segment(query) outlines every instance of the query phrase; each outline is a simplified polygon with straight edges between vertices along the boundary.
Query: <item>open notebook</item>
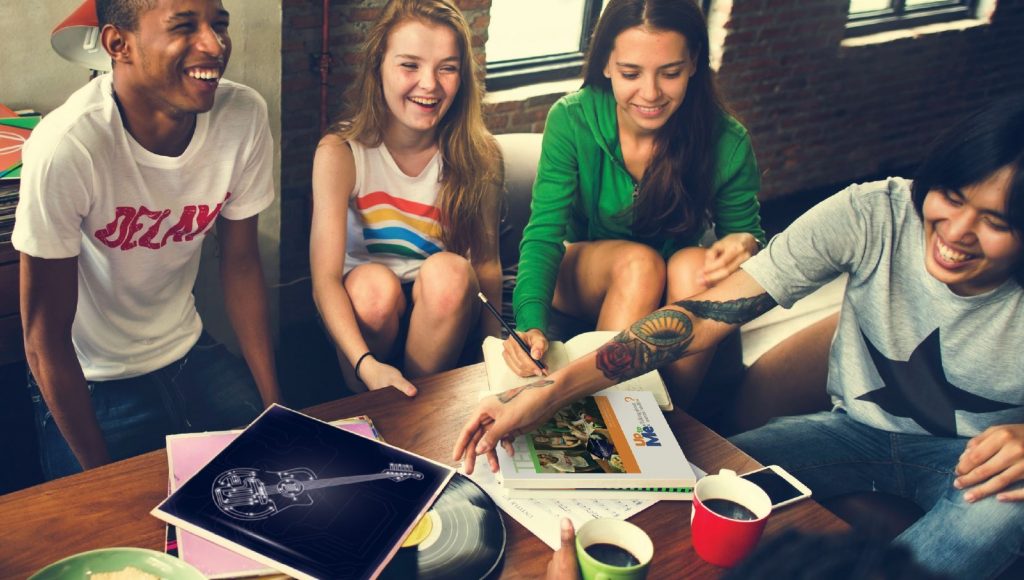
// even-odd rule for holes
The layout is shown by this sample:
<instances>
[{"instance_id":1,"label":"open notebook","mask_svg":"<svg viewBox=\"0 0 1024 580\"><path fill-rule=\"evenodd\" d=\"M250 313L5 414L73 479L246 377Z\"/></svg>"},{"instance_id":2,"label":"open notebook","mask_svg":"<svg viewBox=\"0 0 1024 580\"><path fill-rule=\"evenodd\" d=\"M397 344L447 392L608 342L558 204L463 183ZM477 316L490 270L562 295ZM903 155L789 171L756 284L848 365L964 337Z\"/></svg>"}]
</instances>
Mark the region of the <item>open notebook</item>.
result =
<instances>
[{"instance_id":1,"label":"open notebook","mask_svg":"<svg viewBox=\"0 0 1024 580\"><path fill-rule=\"evenodd\" d=\"M520 377L509 368L502 357L503 341L494 337L487 337L484 341L482 347L488 382L482 396L496 394L508 389L528 384L537 380L536 376ZM565 342L551 341L543 361L552 372L568 365L571 361L590 353L620 333L613 331L593 331L580 334ZM623 382L609 388L610 391L647 391L652 393L659 407L664 411L672 410L673 406L666 385L657 371L653 371Z\"/></svg>"}]
</instances>

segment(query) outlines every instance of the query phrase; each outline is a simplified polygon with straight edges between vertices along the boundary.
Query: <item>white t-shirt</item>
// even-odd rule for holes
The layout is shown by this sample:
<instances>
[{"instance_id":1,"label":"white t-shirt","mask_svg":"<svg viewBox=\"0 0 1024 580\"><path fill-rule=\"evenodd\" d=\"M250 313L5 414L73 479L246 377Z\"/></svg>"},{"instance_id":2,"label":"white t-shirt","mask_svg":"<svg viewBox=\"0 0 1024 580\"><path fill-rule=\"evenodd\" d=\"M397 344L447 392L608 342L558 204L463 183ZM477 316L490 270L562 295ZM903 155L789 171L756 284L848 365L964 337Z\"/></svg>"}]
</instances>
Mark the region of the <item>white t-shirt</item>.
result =
<instances>
[{"instance_id":1,"label":"white t-shirt","mask_svg":"<svg viewBox=\"0 0 1024 580\"><path fill-rule=\"evenodd\" d=\"M154 371L186 355L203 329L192 296L203 240L219 216L235 220L252 217L273 201L272 146L265 101L250 88L222 79L211 112L198 115L193 136L185 152L176 158L157 155L143 148L126 132L113 96L112 75L102 75L74 93L64 104L42 120L24 147L20 198L12 240L17 250L38 258L58 259L78 256L78 303L71 337L87 381L130 378Z\"/></svg>"},{"instance_id":2,"label":"white t-shirt","mask_svg":"<svg viewBox=\"0 0 1024 580\"><path fill-rule=\"evenodd\" d=\"M385 146L366 147L356 141L350 141L356 169L356 179L349 201L345 273L362 264L379 263L389 267L404 283L414 280L424 260L430 255L445 250L441 238L440 213L436 205L440 187L441 155L437 152L418 176L409 176L402 172Z\"/></svg>"}]
</instances>

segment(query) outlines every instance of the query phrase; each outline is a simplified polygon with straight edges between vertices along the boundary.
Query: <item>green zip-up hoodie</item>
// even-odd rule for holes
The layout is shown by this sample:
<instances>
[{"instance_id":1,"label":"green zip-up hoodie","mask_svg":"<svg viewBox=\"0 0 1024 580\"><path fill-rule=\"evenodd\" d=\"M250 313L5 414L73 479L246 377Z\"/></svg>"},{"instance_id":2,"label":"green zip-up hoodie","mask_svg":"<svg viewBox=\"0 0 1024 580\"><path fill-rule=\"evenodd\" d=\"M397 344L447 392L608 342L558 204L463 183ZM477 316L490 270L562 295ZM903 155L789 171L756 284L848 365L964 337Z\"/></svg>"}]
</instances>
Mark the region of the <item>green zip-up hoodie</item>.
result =
<instances>
[{"instance_id":1,"label":"green zip-up hoodie","mask_svg":"<svg viewBox=\"0 0 1024 580\"><path fill-rule=\"evenodd\" d=\"M619 142L615 100L610 92L588 87L562 98L552 106L547 118L537 176L533 188L530 219L524 231L520 249L520 260L513 300L517 326L521 331L536 328L546 332L557 275L565 250L563 242L621 239L641 242L658 249L667 260L678 249L697 245L703 235L652 240L633 230L631 220L621 217L632 206L635 183L625 166ZM760 221L758 200L759 174L747 130L732 117L725 117L717 145L718 166L712 183L715 190L712 209L716 235L720 238L733 232L749 232L763 244L765 240Z\"/></svg>"}]
</instances>

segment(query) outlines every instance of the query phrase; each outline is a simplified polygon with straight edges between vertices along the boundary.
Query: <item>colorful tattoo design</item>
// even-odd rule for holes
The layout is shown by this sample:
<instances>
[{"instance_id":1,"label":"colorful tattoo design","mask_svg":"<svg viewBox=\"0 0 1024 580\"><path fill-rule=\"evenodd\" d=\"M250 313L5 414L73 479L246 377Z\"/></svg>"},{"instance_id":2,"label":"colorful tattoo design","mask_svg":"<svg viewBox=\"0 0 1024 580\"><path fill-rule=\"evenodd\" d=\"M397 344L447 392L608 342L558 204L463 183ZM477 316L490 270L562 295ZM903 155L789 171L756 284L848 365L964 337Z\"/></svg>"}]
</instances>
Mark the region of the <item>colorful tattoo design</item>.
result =
<instances>
[{"instance_id":1,"label":"colorful tattoo design","mask_svg":"<svg viewBox=\"0 0 1024 580\"><path fill-rule=\"evenodd\" d=\"M698 317L731 324L743 324L752 320L776 306L777 304L766 292L756 296L723 302L682 300L674 304L685 308Z\"/></svg>"},{"instance_id":2,"label":"colorful tattoo design","mask_svg":"<svg viewBox=\"0 0 1024 580\"><path fill-rule=\"evenodd\" d=\"M528 389L539 388L545 387L555 383L553 380L540 380L529 384L507 390L497 395L497 398L501 403L506 404L515 398L524 391Z\"/></svg>"},{"instance_id":3,"label":"colorful tattoo design","mask_svg":"<svg viewBox=\"0 0 1024 580\"><path fill-rule=\"evenodd\" d=\"M615 381L622 381L641 375L682 357L693 341L693 317L713 320L730 324L742 324L755 318L775 306L776 302L766 293L754 297L722 302L682 300L674 304L690 312L667 309L657 311L635 323L629 328L598 349L596 356L596 366L608 378Z\"/></svg>"}]
</instances>

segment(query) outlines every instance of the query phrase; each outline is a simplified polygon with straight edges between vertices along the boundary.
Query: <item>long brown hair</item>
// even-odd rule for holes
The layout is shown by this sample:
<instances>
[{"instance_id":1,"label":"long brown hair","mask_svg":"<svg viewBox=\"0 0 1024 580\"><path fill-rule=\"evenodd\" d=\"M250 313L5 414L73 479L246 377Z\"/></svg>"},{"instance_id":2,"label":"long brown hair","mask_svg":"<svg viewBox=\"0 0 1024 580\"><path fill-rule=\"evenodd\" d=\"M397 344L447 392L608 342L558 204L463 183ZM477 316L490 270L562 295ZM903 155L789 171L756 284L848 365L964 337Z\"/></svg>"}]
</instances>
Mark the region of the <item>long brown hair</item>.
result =
<instances>
[{"instance_id":1,"label":"long brown hair","mask_svg":"<svg viewBox=\"0 0 1024 580\"><path fill-rule=\"evenodd\" d=\"M502 177L501 155L495 140L484 124L481 107L483 91L477 64L472 53L469 26L460 10L449 0L391 0L368 33L362 52L365 58L346 96L346 106L339 120L328 129L346 141L355 140L371 148L382 144L384 129L389 120L389 110L384 97L380 73L389 32L402 21L415 20L449 27L455 34L460 56L460 87L451 105L436 129L436 138L442 161L441 185L438 200L442 240L447 250L463 255L478 263L494 258L494 232L485 231L485 224L495 221L486 219L483 213L495 210Z\"/></svg>"},{"instance_id":2,"label":"long brown hair","mask_svg":"<svg viewBox=\"0 0 1024 580\"><path fill-rule=\"evenodd\" d=\"M717 165L716 138L727 111L718 94L710 68L707 27L702 11L693 0L612 0L605 9L595 29L584 69L584 85L611 92L611 82L603 73L619 34L628 29L640 26L679 33L684 36L690 56L694 59L695 71L689 82L683 103L657 132L651 159L643 175L633 209L633 231L672 236L693 235L699 232L710 212L714 172Z\"/></svg>"}]
</instances>

